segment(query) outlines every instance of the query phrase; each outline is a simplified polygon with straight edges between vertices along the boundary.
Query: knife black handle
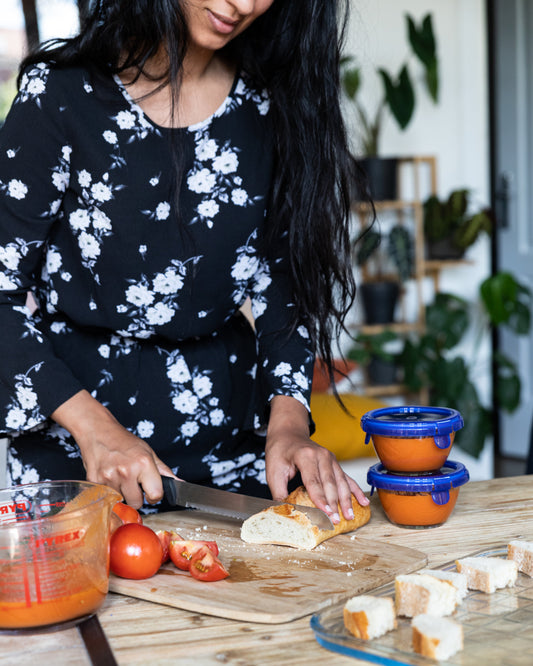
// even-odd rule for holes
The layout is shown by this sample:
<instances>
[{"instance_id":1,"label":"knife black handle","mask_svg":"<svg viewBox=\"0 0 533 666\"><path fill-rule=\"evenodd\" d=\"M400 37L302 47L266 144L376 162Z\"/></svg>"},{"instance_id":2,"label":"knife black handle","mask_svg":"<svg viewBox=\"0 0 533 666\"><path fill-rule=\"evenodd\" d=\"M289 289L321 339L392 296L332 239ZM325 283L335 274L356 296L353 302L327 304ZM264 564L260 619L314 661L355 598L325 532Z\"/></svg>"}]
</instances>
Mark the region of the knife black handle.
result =
<instances>
[{"instance_id":1,"label":"knife black handle","mask_svg":"<svg viewBox=\"0 0 533 666\"><path fill-rule=\"evenodd\" d=\"M177 504L177 500L176 495L175 486L171 477L166 476L162 475L163 489L165 498L168 502L170 504L175 506Z\"/></svg>"}]
</instances>

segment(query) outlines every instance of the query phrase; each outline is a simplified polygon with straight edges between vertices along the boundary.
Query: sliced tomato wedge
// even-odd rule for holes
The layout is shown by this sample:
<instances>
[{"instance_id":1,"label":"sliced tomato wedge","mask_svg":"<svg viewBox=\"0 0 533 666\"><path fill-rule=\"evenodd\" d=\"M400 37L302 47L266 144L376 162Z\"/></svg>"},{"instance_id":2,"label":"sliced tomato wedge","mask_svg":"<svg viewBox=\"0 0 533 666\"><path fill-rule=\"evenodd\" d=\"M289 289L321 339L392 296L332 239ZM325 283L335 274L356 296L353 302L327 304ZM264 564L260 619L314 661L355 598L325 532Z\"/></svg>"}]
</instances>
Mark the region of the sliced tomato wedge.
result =
<instances>
[{"instance_id":1,"label":"sliced tomato wedge","mask_svg":"<svg viewBox=\"0 0 533 666\"><path fill-rule=\"evenodd\" d=\"M180 538L177 539L171 538L169 548L169 552L170 558L175 565L177 567L182 570L189 570L191 560L196 552L203 547L205 547L217 557L219 550L215 541L191 540L184 540Z\"/></svg>"},{"instance_id":2,"label":"sliced tomato wedge","mask_svg":"<svg viewBox=\"0 0 533 666\"><path fill-rule=\"evenodd\" d=\"M192 576L198 580L211 582L221 580L229 576L229 573L218 558L207 546L203 546L194 553L190 562L189 570Z\"/></svg>"},{"instance_id":3,"label":"sliced tomato wedge","mask_svg":"<svg viewBox=\"0 0 533 666\"><path fill-rule=\"evenodd\" d=\"M170 543L172 539L179 540L181 539L180 535L176 532L168 530L157 530L156 533L161 543L163 550L163 556L162 563L169 561L170 557Z\"/></svg>"}]
</instances>

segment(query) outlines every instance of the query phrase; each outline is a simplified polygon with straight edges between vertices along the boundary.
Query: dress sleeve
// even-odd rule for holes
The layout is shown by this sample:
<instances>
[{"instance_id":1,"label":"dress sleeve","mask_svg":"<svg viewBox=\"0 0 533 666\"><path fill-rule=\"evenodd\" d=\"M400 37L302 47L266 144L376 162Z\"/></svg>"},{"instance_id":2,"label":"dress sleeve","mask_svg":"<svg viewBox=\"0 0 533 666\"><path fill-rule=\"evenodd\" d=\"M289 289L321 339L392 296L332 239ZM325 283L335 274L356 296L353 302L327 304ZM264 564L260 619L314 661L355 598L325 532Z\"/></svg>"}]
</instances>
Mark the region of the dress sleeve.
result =
<instances>
[{"instance_id":1,"label":"dress sleeve","mask_svg":"<svg viewBox=\"0 0 533 666\"><path fill-rule=\"evenodd\" d=\"M293 327L292 313L294 306L288 271L288 259L285 249L278 254L278 259L268 261L262 260L255 275L250 296L257 337L258 353L257 383L259 390L260 413L256 415L256 427L264 427L268 421L269 405L272 398L277 395L291 396L303 404L310 413L310 399L315 353L312 347L308 330L303 322ZM280 247L288 247L287 239L281 238ZM310 418L311 429L315 428Z\"/></svg>"},{"instance_id":2,"label":"dress sleeve","mask_svg":"<svg viewBox=\"0 0 533 666\"><path fill-rule=\"evenodd\" d=\"M50 84L50 70L45 66L35 66L23 76L20 90L0 132L0 355L0 432L9 434L35 427L44 420L62 403L82 388L68 367L55 356L51 343L39 327L40 317L26 305L28 292L32 292L46 267L45 254L47 237L51 227L58 220L62 199L68 184L70 148L62 122L65 106L60 103Z\"/></svg>"}]
</instances>

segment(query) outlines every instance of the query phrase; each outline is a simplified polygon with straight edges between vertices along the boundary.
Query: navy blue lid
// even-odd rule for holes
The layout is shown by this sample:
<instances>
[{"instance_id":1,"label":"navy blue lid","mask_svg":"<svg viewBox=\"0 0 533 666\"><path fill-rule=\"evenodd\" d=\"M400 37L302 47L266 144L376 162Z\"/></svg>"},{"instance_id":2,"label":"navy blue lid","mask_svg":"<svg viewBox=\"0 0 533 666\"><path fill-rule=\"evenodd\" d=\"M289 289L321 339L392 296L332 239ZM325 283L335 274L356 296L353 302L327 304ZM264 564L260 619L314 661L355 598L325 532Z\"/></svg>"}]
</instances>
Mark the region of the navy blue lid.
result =
<instances>
[{"instance_id":1,"label":"navy blue lid","mask_svg":"<svg viewBox=\"0 0 533 666\"><path fill-rule=\"evenodd\" d=\"M469 474L465 466L459 462L448 460L438 472L413 474L413 475L389 472L382 463L378 463L369 468L367 475L367 482L372 488L410 492L438 492L461 486L469 481Z\"/></svg>"},{"instance_id":2,"label":"navy blue lid","mask_svg":"<svg viewBox=\"0 0 533 666\"><path fill-rule=\"evenodd\" d=\"M450 434L462 428L464 424L463 419L458 411L450 408L426 406L394 406L372 410L366 413L361 418L361 428L369 435L373 434L397 437L426 437Z\"/></svg>"}]
</instances>

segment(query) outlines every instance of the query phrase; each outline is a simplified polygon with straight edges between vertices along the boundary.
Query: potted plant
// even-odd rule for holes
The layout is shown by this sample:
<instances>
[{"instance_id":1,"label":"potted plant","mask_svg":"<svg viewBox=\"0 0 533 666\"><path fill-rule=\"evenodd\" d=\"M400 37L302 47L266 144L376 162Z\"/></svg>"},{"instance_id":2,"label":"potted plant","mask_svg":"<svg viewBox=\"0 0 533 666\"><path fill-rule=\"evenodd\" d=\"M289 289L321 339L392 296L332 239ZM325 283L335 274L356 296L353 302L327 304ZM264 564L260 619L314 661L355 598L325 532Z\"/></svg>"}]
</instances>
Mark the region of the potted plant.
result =
<instances>
[{"instance_id":1,"label":"potted plant","mask_svg":"<svg viewBox=\"0 0 533 666\"><path fill-rule=\"evenodd\" d=\"M364 268L364 279L360 286L366 324L385 324L394 321L394 314L400 290L400 282L404 282L412 277L414 262L414 242L411 234L404 225L394 225L387 234L387 243L382 243L383 235L373 228L367 229L357 241L355 245L355 261L358 266Z\"/></svg>"},{"instance_id":2,"label":"potted plant","mask_svg":"<svg viewBox=\"0 0 533 666\"><path fill-rule=\"evenodd\" d=\"M403 349L396 357L396 362L399 367L402 381L408 389L415 392L425 386L429 391L431 404L459 409L464 418L465 426L457 435L456 442L463 450L476 457L481 453L487 436L492 430L492 409L483 405L472 378L476 365L477 343L471 353L461 355L453 352L471 324L471 307L465 300L455 295L440 293L426 309L426 329L423 335L406 337ZM510 273L500 272L486 279L480 286L479 292L483 317L478 323L478 334L492 327L505 326L518 335L527 335L530 329L531 309L531 291L515 279ZM521 387L518 370L512 360L498 352L494 358L495 384L495 400L499 408L512 412L520 405Z\"/></svg>"},{"instance_id":3,"label":"potted plant","mask_svg":"<svg viewBox=\"0 0 533 666\"><path fill-rule=\"evenodd\" d=\"M376 109L370 113L360 100L362 77L360 66L355 65L353 56L346 56L341 61L341 80L346 97L353 103L356 113L357 125L360 132L358 151L362 158L360 164L368 179L371 195L375 200L396 199L397 173L397 160L393 158L379 158L381 132L386 112L390 113L402 131L407 128L412 119L416 103L415 91L408 61L404 62L395 76L379 66L377 70L383 89L381 97ZM438 102L439 82L437 52L431 14L429 13L422 20L419 26L409 14L405 14L410 57L414 56L421 64L424 70L424 86L433 102Z\"/></svg>"},{"instance_id":4,"label":"potted plant","mask_svg":"<svg viewBox=\"0 0 533 666\"><path fill-rule=\"evenodd\" d=\"M396 361L396 354L391 348L397 341L397 335L388 329L376 334L358 334L354 340L354 344L347 354L348 359L355 362L364 368L370 385L391 385L396 383L398 369Z\"/></svg>"},{"instance_id":5,"label":"potted plant","mask_svg":"<svg viewBox=\"0 0 533 666\"><path fill-rule=\"evenodd\" d=\"M447 199L441 200L435 195L429 196L423 204L424 218L424 229L426 241L426 254L428 259L458 259L463 257L465 250L475 242L482 233L490 234L492 227L492 215L490 209L482 209L471 212L469 204L470 193L468 189L456 189L451 192Z\"/></svg>"}]
</instances>

